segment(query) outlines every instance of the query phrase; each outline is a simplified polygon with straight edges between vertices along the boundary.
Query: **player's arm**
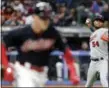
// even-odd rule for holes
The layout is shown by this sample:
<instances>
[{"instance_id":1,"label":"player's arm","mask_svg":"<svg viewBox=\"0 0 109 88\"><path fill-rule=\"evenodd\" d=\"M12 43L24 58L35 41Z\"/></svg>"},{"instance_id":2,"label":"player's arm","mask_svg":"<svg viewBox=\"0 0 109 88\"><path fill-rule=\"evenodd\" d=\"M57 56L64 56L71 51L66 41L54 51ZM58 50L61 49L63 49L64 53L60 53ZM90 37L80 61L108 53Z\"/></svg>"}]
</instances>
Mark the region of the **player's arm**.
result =
<instances>
[{"instance_id":1,"label":"player's arm","mask_svg":"<svg viewBox=\"0 0 109 88\"><path fill-rule=\"evenodd\" d=\"M10 64L7 54L8 48L15 46L14 47L18 44L17 43L18 39L17 39L19 35L19 32L16 30L12 31L10 31L10 32L3 36L3 41L1 46L2 50L1 53L2 51L1 60L2 63L1 63L4 70L4 80L11 81L13 81L12 70L12 66ZM20 38L20 37L19 36L19 38Z\"/></svg>"},{"instance_id":2,"label":"player's arm","mask_svg":"<svg viewBox=\"0 0 109 88\"><path fill-rule=\"evenodd\" d=\"M13 29L13 30L8 32L7 34L3 36L3 41L5 45L7 48L12 47L16 47L17 45L18 43L19 45L19 39L21 38L21 34L20 31L22 30L17 29Z\"/></svg>"},{"instance_id":3,"label":"player's arm","mask_svg":"<svg viewBox=\"0 0 109 88\"><path fill-rule=\"evenodd\" d=\"M95 29L92 25L89 29L92 31L90 32L94 32Z\"/></svg>"},{"instance_id":4,"label":"player's arm","mask_svg":"<svg viewBox=\"0 0 109 88\"><path fill-rule=\"evenodd\" d=\"M8 48L15 46L16 46L16 44L18 33L16 30L8 32L6 35L3 36L2 46L1 44L2 50L2 62L4 67L7 67L9 60L8 62L8 58L6 54L8 50Z\"/></svg>"},{"instance_id":5,"label":"player's arm","mask_svg":"<svg viewBox=\"0 0 109 88\"><path fill-rule=\"evenodd\" d=\"M10 62L8 60L8 58L6 54L9 48L12 47L16 47L18 42L19 42L18 39L19 37L20 39L21 32L20 34L20 30L17 29L13 30L9 32L5 35L3 36L2 47L2 61L4 62L1 62L5 64L3 65L7 67L6 64L9 65L6 63Z\"/></svg>"},{"instance_id":6,"label":"player's arm","mask_svg":"<svg viewBox=\"0 0 109 88\"><path fill-rule=\"evenodd\" d=\"M95 29L92 25L91 19L89 18L87 18L85 24L87 25L91 32L94 32Z\"/></svg>"},{"instance_id":7,"label":"player's arm","mask_svg":"<svg viewBox=\"0 0 109 88\"><path fill-rule=\"evenodd\" d=\"M102 40L104 41L109 42L109 35L107 30L101 37Z\"/></svg>"},{"instance_id":8,"label":"player's arm","mask_svg":"<svg viewBox=\"0 0 109 88\"><path fill-rule=\"evenodd\" d=\"M2 42L1 49L2 53L1 54L1 61L2 75L2 79L4 79L6 81L13 81L12 68L9 63L8 57L6 53L7 51L7 49L3 43Z\"/></svg>"},{"instance_id":9,"label":"player's arm","mask_svg":"<svg viewBox=\"0 0 109 88\"><path fill-rule=\"evenodd\" d=\"M70 74L70 79L73 83L74 84L78 84L80 80L78 76L77 75L76 70L74 65L75 61L75 59L72 54L71 51L71 50L67 44L66 45L65 41L63 41L59 33L57 31L57 38L56 42L57 46L60 50L64 52L64 60L65 60L69 70Z\"/></svg>"}]
</instances>

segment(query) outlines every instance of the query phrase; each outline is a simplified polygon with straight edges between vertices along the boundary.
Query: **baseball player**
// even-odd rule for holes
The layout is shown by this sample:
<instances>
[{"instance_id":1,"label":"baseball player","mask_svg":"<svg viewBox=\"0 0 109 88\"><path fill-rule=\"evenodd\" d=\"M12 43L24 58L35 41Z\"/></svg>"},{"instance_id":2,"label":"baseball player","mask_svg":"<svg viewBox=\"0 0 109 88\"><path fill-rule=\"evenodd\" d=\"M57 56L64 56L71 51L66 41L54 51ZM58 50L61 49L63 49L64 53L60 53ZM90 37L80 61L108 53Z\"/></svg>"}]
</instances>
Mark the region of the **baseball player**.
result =
<instances>
[{"instance_id":1,"label":"baseball player","mask_svg":"<svg viewBox=\"0 0 109 88\"><path fill-rule=\"evenodd\" d=\"M104 20L102 16L99 16L95 18L94 21L94 25L95 29L93 33L91 34L90 39L90 52L91 60L90 65L88 71L87 77L87 81L85 87L89 87L93 86L93 84L96 79L96 73L98 72L100 75L100 80L103 87L108 87L108 47L109 37L108 30L107 28L103 28L103 26Z\"/></svg>"},{"instance_id":2,"label":"baseball player","mask_svg":"<svg viewBox=\"0 0 109 88\"><path fill-rule=\"evenodd\" d=\"M47 79L47 70L46 66L48 65L49 58L51 51L57 48L64 52L64 59L66 62L70 72L70 79L72 83L77 84L78 84L80 80L78 76L77 75L74 65L75 60L74 59L72 56L71 51L67 45L63 42L60 35L57 31L53 26L50 21L51 13L51 9L52 11L50 4L45 2L40 2L36 4L34 11L33 17L33 21L31 25L27 25L27 26L10 31L8 34L3 37L3 40L5 44L5 48L14 47L16 48L19 54L17 56L16 62L14 63L12 67L13 67L14 72L13 72L15 80L14 83L15 87L41 87L46 83Z\"/></svg>"}]
</instances>

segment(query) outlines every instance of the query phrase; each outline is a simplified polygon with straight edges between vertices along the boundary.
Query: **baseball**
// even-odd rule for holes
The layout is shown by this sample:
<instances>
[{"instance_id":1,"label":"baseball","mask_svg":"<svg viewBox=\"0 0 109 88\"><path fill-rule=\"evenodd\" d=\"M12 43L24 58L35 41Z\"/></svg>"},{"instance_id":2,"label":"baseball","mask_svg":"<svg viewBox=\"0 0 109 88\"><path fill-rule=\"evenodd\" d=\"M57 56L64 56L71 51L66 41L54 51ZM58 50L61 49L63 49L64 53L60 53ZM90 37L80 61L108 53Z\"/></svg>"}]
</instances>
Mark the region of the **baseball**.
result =
<instances>
[{"instance_id":1,"label":"baseball","mask_svg":"<svg viewBox=\"0 0 109 88\"><path fill-rule=\"evenodd\" d=\"M86 24L90 23L91 21L91 19L87 18L86 20Z\"/></svg>"}]
</instances>

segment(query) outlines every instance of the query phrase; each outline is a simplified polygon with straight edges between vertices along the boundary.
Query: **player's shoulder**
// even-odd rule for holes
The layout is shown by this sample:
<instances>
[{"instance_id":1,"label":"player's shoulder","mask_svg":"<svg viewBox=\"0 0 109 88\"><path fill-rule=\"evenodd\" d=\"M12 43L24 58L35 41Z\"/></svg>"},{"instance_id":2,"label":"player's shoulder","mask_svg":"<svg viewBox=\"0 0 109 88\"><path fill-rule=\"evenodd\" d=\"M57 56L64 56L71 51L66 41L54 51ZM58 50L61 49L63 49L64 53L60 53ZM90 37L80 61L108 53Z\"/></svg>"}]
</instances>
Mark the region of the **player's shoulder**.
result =
<instances>
[{"instance_id":1,"label":"player's shoulder","mask_svg":"<svg viewBox=\"0 0 109 88\"><path fill-rule=\"evenodd\" d=\"M97 33L102 35L103 34L106 32L108 32L108 28L102 28L98 29Z\"/></svg>"},{"instance_id":2,"label":"player's shoulder","mask_svg":"<svg viewBox=\"0 0 109 88\"><path fill-rule=\"evenodd\" d=\"M99 28L99 29L94 32L96 33L103 33L108 31L108 28Z\"/></svg>"},{"instance_id":3,"label":"player's shoulder","mask_svg":"<svg viewBox=\"0 0 109 88\"><path fill-rule=\"evenodd\" d=\"M100 28L99 31L108 31L108 28Z\"/></svg>"},{"instance_id":4,"label":"player's shoulder","mask_svg":"<svg viewBox=\"0 0 109 88\"><path fill-rule=\"evenodd\" d=\"M22 26L19 26L12 29L12 31L20 31L28 28L29 26L30 25L26 25Z\"/></svg>"},{"instance_id":5,"label":"player's shoulder","mask_svg":"<svg viewBox=\"0 0 109 88\"><path fill-rule=\"evenodd\" d=\"M11 35L16 35L21 34L25 31L26 31L27 28L29 28L29 25L24 25L26 26L20 26L13 29L6 34Z\"/></svg>"},{"instance_id":6,"label":"player's shoulder","mask_svg":"<svg viewBox=\"0 0 109 88\"><path fill-rule=\"evenodd\" d=\"M99 28L99 29L95 31L92 35L102 36L104 33L108 32L108 28Z\"/></svg>"},{"instance_id":7,"label":"player's shoulder","mask_svg":"<svg viewBox=\"0 0 109 88\"><path fill-rule=\"evenodd\" d=\"M21 26L14 30L22 32L25 31L29 31L27 30L31 29L31 25L23 25L25 26Z\"/></svg>"}]
</instances>

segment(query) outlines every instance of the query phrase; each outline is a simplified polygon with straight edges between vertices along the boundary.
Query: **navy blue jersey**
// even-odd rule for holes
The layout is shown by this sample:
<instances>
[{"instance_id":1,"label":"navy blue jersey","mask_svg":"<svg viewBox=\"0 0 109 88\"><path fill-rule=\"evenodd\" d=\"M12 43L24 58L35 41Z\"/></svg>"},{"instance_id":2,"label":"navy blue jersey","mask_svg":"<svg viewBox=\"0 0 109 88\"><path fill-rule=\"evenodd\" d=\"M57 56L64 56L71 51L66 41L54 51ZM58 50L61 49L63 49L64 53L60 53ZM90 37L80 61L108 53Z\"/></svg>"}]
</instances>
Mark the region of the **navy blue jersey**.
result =
<instances>
[{"instance_id":1,"label":"navy blue jersey","mask_svg":"<svg viewBox=\"0 0 109 88\"><path fill-rule=\"evenodd\" d=\"M34 33L31 26L29 25L26 26L22 28L19 28L9 32L8 34L3 37L3 39L8 49L8 47L15 47L17 50L19 54L17 57L17 60L22 64L27 61L28 63L29 61L32 65L43 66L47 65L48 63L49 58L51 51L57 48L61 50L62 51L64 51L67 46L63 41L60 35L56 29L51 25L48 27L48 29L40 34L38 34ZM34 41L35 41L39 42L36 40L44 39L42 40L51 39L55 41L51 48L44 50L39 51L31 50L27 52L23 52L21 49L21 47L25 42L26 41L30 39Z\"/></svg>"}]
</instances>

